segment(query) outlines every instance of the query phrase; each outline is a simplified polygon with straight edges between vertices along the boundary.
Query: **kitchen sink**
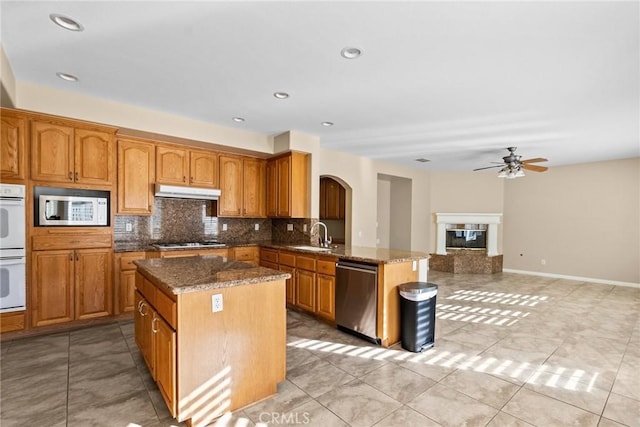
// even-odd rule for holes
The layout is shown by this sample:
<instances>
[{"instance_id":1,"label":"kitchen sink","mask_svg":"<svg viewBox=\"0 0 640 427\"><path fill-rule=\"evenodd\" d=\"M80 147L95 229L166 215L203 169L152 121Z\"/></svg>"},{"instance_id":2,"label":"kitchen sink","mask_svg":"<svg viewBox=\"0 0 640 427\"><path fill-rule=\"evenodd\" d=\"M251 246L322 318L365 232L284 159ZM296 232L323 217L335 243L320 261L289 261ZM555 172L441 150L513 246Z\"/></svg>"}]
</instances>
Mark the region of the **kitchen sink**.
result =
<instances>
[{"instance_id":1,"label":"kitchen sink","mask_svg":"<svg viewBox=\"0 0 640 427\"><path fill-rule=\"evenodd\" d=\"M329 252L333 249L329 248L326 248L314 246L304 245L292 245L288 247L295 249L311 251L318 252Z\"/></svg>"}]
</instances>

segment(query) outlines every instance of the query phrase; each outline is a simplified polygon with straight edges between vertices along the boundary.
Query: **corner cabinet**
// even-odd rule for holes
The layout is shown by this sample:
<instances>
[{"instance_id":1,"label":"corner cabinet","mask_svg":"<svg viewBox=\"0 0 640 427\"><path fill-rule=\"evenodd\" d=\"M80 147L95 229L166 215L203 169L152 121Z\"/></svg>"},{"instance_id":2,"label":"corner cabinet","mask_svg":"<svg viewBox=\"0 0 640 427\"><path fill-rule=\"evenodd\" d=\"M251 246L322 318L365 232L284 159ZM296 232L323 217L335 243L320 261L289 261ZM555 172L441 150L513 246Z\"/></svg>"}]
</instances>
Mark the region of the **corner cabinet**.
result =
<instances>
[{"instance_id":1,"label":"corner cabinet","mask_svg":"<svg viewBox=\"0 0 640 427\"><path fill-rule=\"evenodd\" d=\"M305 153L291 152L268 160L267 165L267 217L304 218L309 216L310 197L308 176L309 172L309 155Z\"/></svg>"},{"instance_id":2,"label":"corner cabinet","mask_svg":"<svg viewBox=\"0 0 640 427\"><path fill-rule=\"evenodd\" d=\"M265 216L265 179L266 164L264 160L225 155L219 155L220 175L220 188L222 193L218 202L218 214L222 217L243 217L256 218Z\"/></svg>"},{"instance_id":3,"label":"corner cabinet","mask_svg":"<svg viewBox=\"0 0 640 427\"><path fill-rule=\"evenodd\" d=\"M153 186L155 179L155 144L148 142L130 139L119 139L118 144L118 158L117 162L118 176L118 193L117 214L136 215L152 215L154 193Z\"/></svg>"},{"instance_id":4,"label":"corner cabinet","mask_svg":"<svg viewBox=\"0 0 640 427\"><path fill-rule=\"evenodd\" d=\"M43 120L31 120L31 178L36 181L54 182L106 186L112 185L114 177L113 144L115 130L108 128L86 128L62 122Z\"/></svg>"},{"instance_id":5,"label":"corner cabinet","mask_svg":"<svg viewBox=\"0 0 640 427\"><path fill-rule=\"evenodd\" d=\"M27 149L26 145L27 137L27 127L28 119L20 115L4 110L1 111L0 142L0 178L3 182L10 181L16 181L20 182L25 180L27 176L26 167Z\"/></svg>"}]
</instances>

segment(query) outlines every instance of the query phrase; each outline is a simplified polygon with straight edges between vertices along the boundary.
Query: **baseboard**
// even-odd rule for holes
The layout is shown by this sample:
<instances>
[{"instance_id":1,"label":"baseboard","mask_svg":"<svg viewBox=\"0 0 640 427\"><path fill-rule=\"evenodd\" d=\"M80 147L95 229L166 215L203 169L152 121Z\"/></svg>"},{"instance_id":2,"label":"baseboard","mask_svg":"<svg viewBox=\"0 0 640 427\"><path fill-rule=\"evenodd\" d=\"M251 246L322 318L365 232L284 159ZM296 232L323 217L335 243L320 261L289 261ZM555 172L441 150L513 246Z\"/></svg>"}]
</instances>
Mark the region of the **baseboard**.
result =
<instances>
[{"instance_id":1,"label":"baseboard","mask_svg":"<svg viewBox=\"0 0 640 427\"><path fill-rule=\"evenodd\" d=\"M565 275L552 273L547 273L512 269L508 269L504 268L502 272L546 277L580 281L598 284L621 286L636 288L640 288L640 283L626 282L592 278L576 276Z\"/></svg>"}]
</instances>

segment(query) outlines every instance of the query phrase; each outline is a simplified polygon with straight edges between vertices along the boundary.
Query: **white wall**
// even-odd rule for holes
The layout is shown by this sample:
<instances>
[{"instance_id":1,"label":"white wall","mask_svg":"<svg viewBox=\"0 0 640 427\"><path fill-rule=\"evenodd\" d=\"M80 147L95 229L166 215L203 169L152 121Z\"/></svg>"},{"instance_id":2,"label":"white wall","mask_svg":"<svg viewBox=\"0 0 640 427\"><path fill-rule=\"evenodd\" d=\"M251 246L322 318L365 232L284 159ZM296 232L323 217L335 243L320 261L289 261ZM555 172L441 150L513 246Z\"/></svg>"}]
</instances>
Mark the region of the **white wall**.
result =
<instances>
[{"instance_id":1,"label":"white wall","mask_svg":"<svg viewBox=\"0 0 640 427\"><path fill-rule=\"evenodd\" d=\"M377 247L387 248L390 247L391 214L390 210L391 202L391 182L387 179L383 179L379 174L377 182Z\"/></svg>"},{"instance_id":2,"label":"white wall","mask_svg":"<svg viewBox=\"0 0 640 427\"><path fill-rule=\"evenodd\" d=\"M1 92L0 106L4 107L13 108L16 104L16 84L14 75L11 67L2 45L0 43L0 94Z\"/></svg>"}]
</instances>

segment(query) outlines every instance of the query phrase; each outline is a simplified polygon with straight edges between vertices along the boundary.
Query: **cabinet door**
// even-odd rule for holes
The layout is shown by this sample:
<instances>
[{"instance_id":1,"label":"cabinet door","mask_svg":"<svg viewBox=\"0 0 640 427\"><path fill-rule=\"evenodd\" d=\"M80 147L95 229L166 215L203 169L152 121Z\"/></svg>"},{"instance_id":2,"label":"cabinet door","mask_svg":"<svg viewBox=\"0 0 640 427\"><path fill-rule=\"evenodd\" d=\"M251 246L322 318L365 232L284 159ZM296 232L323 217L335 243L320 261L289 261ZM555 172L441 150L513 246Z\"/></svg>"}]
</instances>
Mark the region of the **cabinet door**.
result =
<instances>
[{"instance_id":1,"label":"cabinet door","mask_svg":"<svg viewBox=\"0 0 640 427\"><path fill-rule=\"evenodd\" d=\"M135 341L152 376L155 381L155 343L153 331L153 320L156 313L146 299L137 290L135 294L136 308L134 315Z\"/></svg>"},{"instance_id":2,"label":"cabinet door","mask_svg":"<svg viewBox=\"0 0 640 427\"><path fill-rule=\"evenodd\" d=\"M0 178L7 179L24 180L26 177L25 164L26 152L26 118L14 117L3 112L1 117L0 136Z\"/></svg>"},{"instance_id":3,"label":"cabinet door","mask_svg":"<svg viewBox=\"0 0 640 427\"><path fill-rule=\"evenodd\" d=\"M295 273L296 277L295 284L295 305L310 312L315 312L315 273L306 270L296 269Z\"/></svg>"},{"instance_id":4,"label":"cabinet door","mask_svg":"<svg viewBox=\"0 0 640 427\"><path fill-rule=\"evenodd\" d=\"M277 191L277 216L282 217L291 217L291 211L291 158L287 156L288 157L279 158L277 161L278 186Z\"/></svg>"},{"instance_id":5,"label":"cabinet door","mask_svg":"<svg viewBox=\"0 0 640 427\"><path fill-rule=\"evenodd\" d=\"M76 287L75 306L76 319L82 319L92 318L110 315L112 310L111 285L111 249L84 249L75 251L75 283Z\"/></svg>"},{"instance_id":6,"label":"cabinet door","mask_svg":"<svg viewBox=\"0 0 640 427\"><path fill-rule=\"evenodd\" d=\"M133 215L151 215L153 206L153 184L155 177L155 153L153 144L143 142L120 140L118 144L118 202L117 213Z\"/></svg>"},{"instance_id":7,"label":"cabinet door","mask_svg":"<svg viewBox=\"0 0 640 427\"><path fill-rule=\"evenodd\" d=\"M191 151L190 154L190 180L189 178L190 185L199 187L212 188L219 188L218 174L218 158L217 154L208 152Z\"/></svg>"},{"instance_id":8,"label":"cabinet door","mask_svg":"<svg viewBox=\"0 0 640 427\"><path fill-rule=\"evenodd\" d=\"M269 217L276 217L278 212L278 177L277 160L269 160L266 165L266 215Z\"/></svg>"},{"instance_id":9,"label":"cabinet door","mask_svg":"<svg viewBox=\"0 0 640 427\"><path fill-rule=\"evenodd\" d=\"M74 176L75 182L83 184L111 185L113 181L113 171L114 167L113 156L113 139L111 133L93 130L75 129L75 171Z\"/></svg>"},{"instance_id":10,"label":"cabinet door","mask_svg":"<svg viewBox=\"0 0 640 427\"><path fill-rule=\"evenodd\" d=\"M284 265L281 265L277 268L281 271L291 274L291 278L286 280L286 303L291 304L295 304L295 268Z\"/></svg>"},{"instance_id":11,"label":"cabinet door","mask_svg":"<svg viewBox=\"0 0 640 427\"><path fill-rule=\"evenodd\" d=\"M326 190L327 178L321 178L320 181L320 189L319 212L319 219L322 220L322 219L326 219L327 215L326 214Z\"/></svg>"},{"instance_id":12,"label":"cabinet door","mask_svg":"<svg viewBox=\"0 0 640 427\"><path fill-rule=\"evenodd\" d=\"M243 182L242 159L238 157L222 156L219 156L220 170L220 181L221 195L218 204L219 216L241 216L243 187Z\"/></svg>"},{"instance_id":13,"label":"cabinet door","mask_svg":"<svg viewBox=\"0 0 640 427\"><path fill-rule=\"evenodd\" d=\"M326 204L325 219L340 219L340 190L341 186L333 179L326 179L326 196Z\"/></svg>"},{"instance_id":14,"label":"cabinet door","mask_svg":"<svg viewBox=\"0 0 640 427\"><path fill-rule=\"evenodd\" d=\"M155 357L155 378L161 394L172 416L176 417L176 332L156 313L153 320L152 331L154 335L155 347L154 345Z\"/></svg>"},{"instance_id":15,"label":"cabinet door","mask_svg":"<svg viewBox=\"0 0 640 427\"><path fill-rule=\"evenodd\" d=\"M329 320L335 320L335 277L321 274L317 274L317 314Z\"/></svg>"},{"instance_id":16,"label":"cabinet door","mask_svg":"<svg viewBox=\"0 0 640 427\"><path fill-rule=\"evenodd\" d=\"M74 250L61 250L57 251L34 251L32 257L32 303L32 325L41 326L72 321L74 317L74 287L73 283L74 277L73 269L74 259Z\"/></svg>"},{"instance_id":17,"label":"cabinet door","mask_svg":"<svg viewBox=\"0 0 640 427\"><path fill-rule=\"evenodd\" d=\"M160 183L176 185L187 185L187 181L189 162L187 150L172 147L156 146L156 182Z\"/></svg>"},{"instance_id":18,"label":"cabinet door","mask_svg":"<svg viewBox=\"0 0 640 427\"><path fill-rule=\"evenodd\" d=\"M243 164L243 216L255 218L258 217L264 217L266 212L265 199L266 161L258 159L244 159Z\"/></svg>"},{"instance_id":19,"label":"cabinet door","mask_svg":"<svg viewBox=\"0 0 640 427\"><path fill-rule=\"evenodd\" d=\"M31 147L31 175L33 180L38 180L69 183L74 182L74 146L73 127L56 125L45 122L32 121L32 125L31 138L32 142Z\"/></svg>"},{"instance_id":20,"label":"cabinet door","mask_svg":"<svg viewBox=\"0 0 640 427\"><path fill-rule=\"evenodd\" d=\"M131 270L127 271L121 271L119 274L119 312L126 312L133 311L135 307L134 292L135 294L135 270Z\"/></svg>"}]
</instances>

